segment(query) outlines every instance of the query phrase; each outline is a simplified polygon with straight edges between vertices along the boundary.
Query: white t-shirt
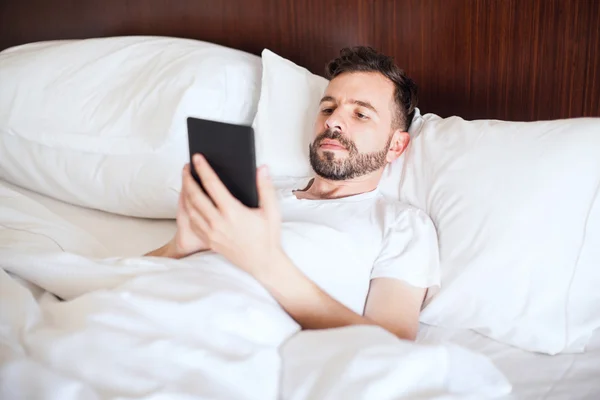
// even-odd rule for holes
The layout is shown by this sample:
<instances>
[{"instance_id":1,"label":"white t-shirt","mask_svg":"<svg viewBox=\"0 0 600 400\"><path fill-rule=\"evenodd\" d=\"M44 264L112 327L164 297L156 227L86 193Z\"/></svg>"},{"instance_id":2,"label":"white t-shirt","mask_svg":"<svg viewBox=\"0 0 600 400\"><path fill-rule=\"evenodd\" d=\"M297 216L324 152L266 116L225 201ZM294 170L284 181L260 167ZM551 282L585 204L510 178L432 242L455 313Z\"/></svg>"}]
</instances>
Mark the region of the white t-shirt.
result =
<instances>
[{"instance_id":1,"label":"white t-shirt","mask_svg":"<svg viewBox=\"0 0 600 400\"><path fill-rule=\"evenodd\" d=\"M378 190L338 199L314 200L298 199L291 189L303 189L308 182L297 182L292 186L279 189L280 205L282 217L282 246L286 253L298 268L332 297L359 314L363 314L370 282L374 278L395 278L417 287L427 288L439 285L440 277L437 235L433 223L424 212L414 207L385 198Z\"/></svg>"}]
</instances>

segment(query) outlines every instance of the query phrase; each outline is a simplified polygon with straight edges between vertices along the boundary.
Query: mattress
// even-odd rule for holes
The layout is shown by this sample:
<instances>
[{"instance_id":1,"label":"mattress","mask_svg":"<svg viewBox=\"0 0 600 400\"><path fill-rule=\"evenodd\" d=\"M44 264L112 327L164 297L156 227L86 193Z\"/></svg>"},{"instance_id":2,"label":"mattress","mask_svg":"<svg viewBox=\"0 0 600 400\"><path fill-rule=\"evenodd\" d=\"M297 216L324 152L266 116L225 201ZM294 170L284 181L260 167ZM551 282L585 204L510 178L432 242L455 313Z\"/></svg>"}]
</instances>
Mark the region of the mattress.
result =
<instances>
[{"instance_id":1,"label":"mattress","mask_svg":"<svg viewBox=\"0 0 600 400\"><path fill-rule=\"evenodd\" d=\"M584 354L566 354L551 356L527 352L499 343L473 331L450 329L421 325L418 341L422 343L454 343L488 356L492 361L505 375L514 387L509 399L600 399L600 332L596 332ZM107 248L107 256L133 256L140 255L160 246L170 239L175 231L175 220L152 220L120 216L67 204L10 184L0 181L0 184L20 193L43 206L51 212L90 234Z\"/></svg>"}]
</instances>

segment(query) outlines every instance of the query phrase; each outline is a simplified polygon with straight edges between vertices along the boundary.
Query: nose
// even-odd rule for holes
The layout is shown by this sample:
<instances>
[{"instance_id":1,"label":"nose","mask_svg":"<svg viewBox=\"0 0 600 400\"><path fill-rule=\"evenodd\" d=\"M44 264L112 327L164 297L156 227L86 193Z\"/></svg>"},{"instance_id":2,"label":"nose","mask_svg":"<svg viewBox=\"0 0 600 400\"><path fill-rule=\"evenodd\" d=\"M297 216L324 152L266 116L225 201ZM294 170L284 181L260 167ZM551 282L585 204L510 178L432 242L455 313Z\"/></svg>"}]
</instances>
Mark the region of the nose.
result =
<instances>
[{"instance_id":1,"label":"nose","mask_svg":"<svg viewBox=\"0 0 600 400\"><path fill-rule=\"evenodd\" d=\"M326 119L325 123L325 127L328 129L333 130L337 130L341 132L345 132L345 125L343 117L340 109L339 108L335 110L334 110L332 114Z\"/></svg>"}]
</instances>

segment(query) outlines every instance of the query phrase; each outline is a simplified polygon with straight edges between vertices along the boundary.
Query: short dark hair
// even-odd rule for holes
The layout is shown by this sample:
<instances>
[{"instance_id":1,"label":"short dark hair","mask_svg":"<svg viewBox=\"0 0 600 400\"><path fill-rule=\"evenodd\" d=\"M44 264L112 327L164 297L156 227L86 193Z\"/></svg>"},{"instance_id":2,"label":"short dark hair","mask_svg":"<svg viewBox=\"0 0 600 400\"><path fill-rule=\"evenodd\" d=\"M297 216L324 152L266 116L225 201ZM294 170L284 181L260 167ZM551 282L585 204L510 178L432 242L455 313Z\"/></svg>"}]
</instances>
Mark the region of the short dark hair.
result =
<instances>
[{"instance_id":1,"label":"short dark hair","mask_svg":"<svg viewBox=\"0 0 600 400\"><path fill-rule=\"evenodd\" d=\"M416 83L405 74L405 72L396 65L393 58L380 53L371 47L363 46L358 46L350 48L341 48L339 57L329 62L326 68L326 75L328 79L332 79L343 73L350 72L376 72L380 73L391 80L395 87L394 98L397 108L397 113L394 117L392 122L395 128L400 128L407 131L413 118L418 99Z\"/></svg>"}]
</instances>

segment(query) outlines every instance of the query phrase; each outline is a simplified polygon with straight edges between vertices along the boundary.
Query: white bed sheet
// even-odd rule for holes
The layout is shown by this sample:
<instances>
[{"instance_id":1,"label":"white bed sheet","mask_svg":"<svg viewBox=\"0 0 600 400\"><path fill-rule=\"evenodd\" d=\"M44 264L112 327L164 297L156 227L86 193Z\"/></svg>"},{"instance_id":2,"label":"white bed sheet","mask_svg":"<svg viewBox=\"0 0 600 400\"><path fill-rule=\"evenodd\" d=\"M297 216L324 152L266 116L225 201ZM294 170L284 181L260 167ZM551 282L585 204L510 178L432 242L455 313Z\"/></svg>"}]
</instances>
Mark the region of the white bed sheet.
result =
<instances>
[{"instance_id":1,"label":"white bed sheet","mask_svg":"<svg viewBox=\"0 0 600 400\"><path fill-rule=\"evenodd\" d=\"M72 205L11 184L0 179L0 185L4 186L24 195L42 205L53 213L79 228L87 232L105 246L108 251L106 256L125 257L142 255L161 246L172 237L176 228L175 220L157 220L128 217Z\"/></svg>"},{"instance_id":2,"label":"white bed sheet","mask_svg":"<svg viewBox=\"0 0 600 400\"><path fill-rule=\"evenodd\" d=\"M445 329L422 325L418 341L422 343L438 343L451 342L481 353L489 357L511 382L514 390L509 399L600 399L600 332L596 332L586 353L551 356L526 352L497 342L471 331ZM106 247L108 256L134 256L142 254L165 243L175 232L175 222L171 220L150 220L120 216L67 204L10 184L0 180L0 184L12 189L45 206L48 210L90 234Z\"/></svg>"},{"instance_id":3,"label":"white bed sheet","mask_svg":"<svg viewBox=\"0 0 600 400\"><path fill-rule=\"evenodd\" d=\"M474 331L442 328L422 325L420 330L418 342L423 343L438 343L451 342L488 356L513 385L513 391L509 399L544 399L553 400L600 399L600 331L596 331L585 353L577 354L562 354L554 356L528 352L494 341Z\"/></svg>"}]
</instances>

